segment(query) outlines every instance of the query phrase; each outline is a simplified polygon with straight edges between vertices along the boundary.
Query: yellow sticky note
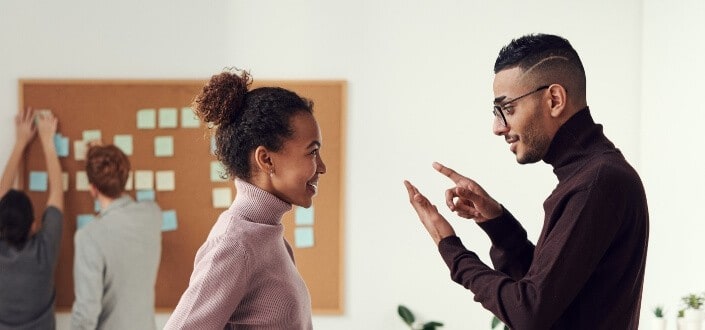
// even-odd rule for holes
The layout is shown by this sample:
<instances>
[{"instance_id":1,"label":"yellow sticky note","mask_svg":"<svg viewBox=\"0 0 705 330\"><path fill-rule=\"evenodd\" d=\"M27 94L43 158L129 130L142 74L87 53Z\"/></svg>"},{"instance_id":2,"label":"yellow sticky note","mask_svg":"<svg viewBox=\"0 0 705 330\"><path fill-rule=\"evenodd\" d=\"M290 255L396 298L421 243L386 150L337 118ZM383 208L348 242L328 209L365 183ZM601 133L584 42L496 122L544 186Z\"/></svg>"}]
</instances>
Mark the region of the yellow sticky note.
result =
<instances>
[{"instance_id":1,"label":"yellow sticky note","mask_svg":"<svg viewBox=\"0 0 705 330\"><path fill-rule=\"evenodd\" d=\"M115 135L113 139L113 141L114 145L118 147L120 149L128 156L133 154L133 140L132 135L126 134L122 135Z\"/></svg>"},{"instance_id":2,"label":"yellow sticky note","mask_svg":"<svg viewBox=\"0 0 705 330\"><path fill-rule=\"evenodd\" d=\"M183 107L181 110L181 127L184 128L196 128L200 127L200 121L193 111L190 107Z\"/></svg>"},{"instance_id":3,"label":"yellow sticky note","mask_svg":"<svg viewBox=\"0 0 705 330\"><path fill-rule=\"evenodd\" d=\"M215 208L227 208L231 205L232 201L232 192L231 188L215 188L212 190L213 206Z\"/></svg>"},{"instance_id":4,"label":"yellow sticky note","mask_svg":"<svg viewBox=\"0 0 705 330\"><path fill-rule=\"evenodd\" d=\"M176 128L178 124L178 120L177 118L178 114L176 108L159 108L159 128Z\"/></svg>"},{"instance_id":5,"label":"yellow sticky note","mask_svg":"<svg viewBox=\"0 0 705 330\"><path fill-rule=\"evenodd\" d=\"M174 171L156 171L156 191L171 191L175 190L175 175Z\"/></svg>"},{"instance_id":6,"label":"yellow sticky note","mask_svg":"<svg viewBox=\"0 0 705 330\"><path fill-rule=\"evenodd\" d=\"M142 109L137 111L137 129L152 129L156 128L156 113L155 109Z\"/></svg>"},{"instance_id":7,"label":"yellow sticky note","mask_svg":"<svg viewBox=\"0 0 705 330\"><path fill-rule=\"evenodd\" d=\"M89 181L87 177L87 175L85 171L77 171L76 174L76 190L79 191L88 191L89 189Z\"/></svg>"},{"instance_id":8,"label":"yellow sticky note","mask_svg":"<svg viewBox=\"0 0 705 330\"><path fill-rule=\"evenodd\" d=\"M135 179L134 185L136 190L152 190L154 187L154 176L153 171L147 170L136 170L134 175Z\"/></svg>"},{"instance_id":9,"label":"yellow sticky note","mask_svg":"<svg viewBox=\"0 0 705 330\"><path fill-rule=\"evenodd\" d=\"M174 152L174 145L172 136L157 136L154 140L154 155L157 157L169 157L173 156Z\"/></svg>"},{"instance_id":10,"label":"yellow sticky note","mask_svg":"<svg viewBox=\"0 0 705 330\"><path fill-rule=\"evenodd\" d=\"M87 150L87 146L85 142L81 140L77 140L73 142L74 146L74 149L73 147L75 160L80 161L85 160L86 158Z\"/></svg>"}]
</instances>

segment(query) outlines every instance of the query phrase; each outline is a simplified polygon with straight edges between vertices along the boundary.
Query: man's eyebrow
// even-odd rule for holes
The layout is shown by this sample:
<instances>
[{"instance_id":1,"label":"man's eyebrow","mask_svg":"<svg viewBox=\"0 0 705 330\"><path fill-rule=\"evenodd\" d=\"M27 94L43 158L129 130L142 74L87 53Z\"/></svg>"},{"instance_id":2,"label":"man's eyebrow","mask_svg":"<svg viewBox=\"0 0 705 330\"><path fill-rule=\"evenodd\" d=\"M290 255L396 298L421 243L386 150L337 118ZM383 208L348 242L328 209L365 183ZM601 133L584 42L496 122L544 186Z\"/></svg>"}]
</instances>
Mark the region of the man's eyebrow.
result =
<instances>
[{"instance_id":1,"label":"man's eyebrow","mask_svg":"<svg viewBox=\"0 0 705 330\"><path fill-rule=\"evenodd\" d=\"M498 96L500 97L496 97L494 100L495 105L496 104L499 103L505 99L506 99L506 96Z\"/></svg>"}]
</instances>

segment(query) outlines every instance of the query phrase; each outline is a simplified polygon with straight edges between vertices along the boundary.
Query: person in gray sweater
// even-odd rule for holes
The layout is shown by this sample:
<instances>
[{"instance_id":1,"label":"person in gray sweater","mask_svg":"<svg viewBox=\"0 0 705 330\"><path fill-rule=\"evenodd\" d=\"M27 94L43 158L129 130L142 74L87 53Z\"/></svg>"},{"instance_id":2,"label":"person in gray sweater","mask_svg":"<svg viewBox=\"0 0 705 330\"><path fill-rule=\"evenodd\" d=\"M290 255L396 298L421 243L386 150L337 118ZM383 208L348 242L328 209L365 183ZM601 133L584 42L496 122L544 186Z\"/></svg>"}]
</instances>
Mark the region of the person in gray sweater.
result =
<instances>
[{"instance_id":1,"label":"person in gray sweater","mask_svg":"<svg viewBox=\"0 0 705 330\"><path fill-rule=\"evenodd\" d=\"M16 116L16 139L15 144L0 181L0 260L0 330L19 329L55 329L54 300L55 300L54 277L61 239L64 203L61 180L61 167L56 153L53 137L57 129L58 120L50 113L36 114L29 109ZM48 196L45 208L40 222L35 220L33 206L28 196L23 192L12 188L23 152L38 133L40 138L47 170Z\"/></svg>"},{"instance_id":2,"label":"person in gray sweater","mask_svg":"<svg viewBox=\"0 0 705 330\"><path fill-rule=\"evenodd\" d=\"M130 166L128 159L122 151L113 145L89 147L86 159L86 169L91 194L101 206L101 211L97 217L76 232L74 240L75 244L74 273L75 301L73 305L71 322L73 329L155 329L156 325L154 316L155 294L154 288L161 256L161 210L153 201L136 202L123 191L129 174Z\"/></svg>"}]
</instances>

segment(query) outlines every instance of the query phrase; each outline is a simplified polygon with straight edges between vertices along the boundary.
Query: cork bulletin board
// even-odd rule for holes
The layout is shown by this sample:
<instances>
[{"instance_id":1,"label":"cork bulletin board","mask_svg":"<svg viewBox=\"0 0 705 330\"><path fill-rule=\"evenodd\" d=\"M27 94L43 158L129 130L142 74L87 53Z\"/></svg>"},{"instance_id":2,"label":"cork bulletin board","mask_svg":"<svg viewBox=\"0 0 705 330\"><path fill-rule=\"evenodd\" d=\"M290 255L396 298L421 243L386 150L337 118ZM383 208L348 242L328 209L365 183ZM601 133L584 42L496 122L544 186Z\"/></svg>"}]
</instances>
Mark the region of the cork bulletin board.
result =
<instances>
[{"instance_id":1,"label":"cork bulletin board","mask_svg":"<svg viewBox=\"0 0 705 330\"><path fill-rule=\"evenodd\" d=\"M214 204L232 201L236 193L233 182L219 179L213 172L218 166L212 153L210 132L203 124L196 126L187 108L206 80L157 81L153 80L21 80L19 84L20 106L51 110L60 119L56 142L66 155L59 157L65 181L65 221L56 276L56 310L68 311L73 303L73 238L80 218L95 214L94 203L88 191L83 192L85 161L76 158L82 141L99 135L104 144L114 143L131 150L132 175L127 185L129 194L134 198L153 198L165 213L162 236L162 252L156 287L156 309L162 311L172 311L187 286L196 253L219 215L227 206ZM313 311L317 314L340 314L343 310L343 254L344 176L346 83L342 81L255 81L252 87L277 86L289 89L314 101L314 114L321 128L323 139L322 156L327 166L327 173L320 178L319 189L312 209L300 209L296 207L284 216L285 236L294 250L297 266L310 291ZM23 160L21 184L35 205L35 214L40 215L46 202L46 193L36 181L35 175L47 169L38 138L29 145Z\"/></svg>"}]
</instances>

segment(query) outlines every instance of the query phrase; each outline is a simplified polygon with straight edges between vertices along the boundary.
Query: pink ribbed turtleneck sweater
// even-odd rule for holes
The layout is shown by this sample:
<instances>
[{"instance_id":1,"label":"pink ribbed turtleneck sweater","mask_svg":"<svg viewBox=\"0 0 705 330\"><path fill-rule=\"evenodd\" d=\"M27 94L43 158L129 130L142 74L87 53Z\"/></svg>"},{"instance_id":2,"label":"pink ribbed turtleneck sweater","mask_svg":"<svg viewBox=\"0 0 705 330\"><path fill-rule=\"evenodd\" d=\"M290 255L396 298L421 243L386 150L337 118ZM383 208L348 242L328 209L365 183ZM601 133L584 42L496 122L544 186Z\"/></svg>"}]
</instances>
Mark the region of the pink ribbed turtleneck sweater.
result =
<instances>
[{"instance_id":1,"label":"pink ribbed turtleneck sweater","mask_svg":"<svg viewBox=\"0 0 705 330\"><path fill-rule=\"evenodd\" d=\"M242 180L236 179L237 196L231 207L220 215L206 240L197 253L189 284L164 329L311 329L311 303L306 285L295 267L290 247L283 237L282 215L291 209L291 205L263 190Z\"/></svg>"}]
</instances>

